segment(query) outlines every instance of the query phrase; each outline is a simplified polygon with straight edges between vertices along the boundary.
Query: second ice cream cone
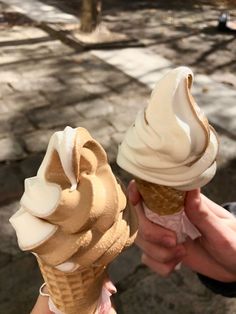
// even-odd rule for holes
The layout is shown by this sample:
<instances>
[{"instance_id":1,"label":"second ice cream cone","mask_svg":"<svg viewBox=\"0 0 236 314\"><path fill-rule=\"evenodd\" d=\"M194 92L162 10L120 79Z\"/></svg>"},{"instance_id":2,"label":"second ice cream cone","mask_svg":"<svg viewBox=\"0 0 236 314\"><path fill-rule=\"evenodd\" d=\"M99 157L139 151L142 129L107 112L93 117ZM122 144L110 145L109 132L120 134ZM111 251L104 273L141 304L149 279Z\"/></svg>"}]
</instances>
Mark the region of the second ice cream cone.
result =
<instances>
[{"instance_id":1,"label":"second ice cream cone","mask_svg":"<svg viewBox=\"0 0 236 314\"><path fill-rule=\"evenodd\" d=\"M161 216L168 215L172 215L179 212L183 209L184 205L184 201L186 192L177 190L171 187L156 184L142 180L143 179L136 178L135 180L139 191L141 195L146 206L152 211L157 214Z\"/></svg>"},{"instance_id":2,"label":"second ice cream cone","mask_svg":"<svg viewBox=\"0 0 236 314\"><path fill-rule=\"evenodd\" d=\"M68 314L94 314L98 306L100 295L106 274L106 268L103 266L79 267L76 271L66 273L58 270L54 267L48 265L38 258L38 262L49 293L54 305L63 313Z\"/></svg>"}]
</instances>

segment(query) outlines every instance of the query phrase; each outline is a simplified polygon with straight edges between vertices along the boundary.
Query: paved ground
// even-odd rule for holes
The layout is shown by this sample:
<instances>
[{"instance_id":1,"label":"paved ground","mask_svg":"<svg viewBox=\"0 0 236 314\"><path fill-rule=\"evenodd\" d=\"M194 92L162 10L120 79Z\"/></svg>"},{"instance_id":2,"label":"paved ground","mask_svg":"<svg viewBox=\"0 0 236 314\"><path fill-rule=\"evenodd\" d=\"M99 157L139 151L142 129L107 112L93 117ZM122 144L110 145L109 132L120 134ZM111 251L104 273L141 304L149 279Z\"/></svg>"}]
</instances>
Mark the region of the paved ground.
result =
<instances>
[{"instance_id":1,"label":"paved ground","mask_svg":"<svg viewBox=\"0 0 236 314\"><path fill-rule=\"evenodd\" d=\"M185 64L191 66L196 74L195 96L206 112L220 135L221 147L218 163L220 167L215 178L205 189L206 193L219 203L235 199L234 188L236 181L236 146L235 69L235 35L220 35L215 28L216 19L223 5L200 2L196 4L190 1L184 10L179 8L181 1L171 1L168 8L162 0L155 4L151 1L114 2L105 8L104 19L109 28L139 39L140 43L144 44L143 48L83 51L74 42L65 40L68 34L59 30L78 22L72 14L77 7L66 7L66 1L28 1L7 0L1 2L0 27L0 176L0 236L2 240L0 244L0 313L19 314L28 312L35 300L41 279L34 259L29 255L21 253L18 249L14 233L8 222L8 218L18 207L18 202L23 189L23 178L34 175L41 161L51 134L67 125L76 126L85 126L103 145L107 151L113 169L126 182L130 178L115 165L117 146L123 136L124 132L133 119L138 109L145 104L150 93L150 87L157 79L160 73L177 64ZM118 313L178 313L207 313L227 314L236 312L236 301L213 295L201 285L195 275L185 269L176 273L168 279L159 278L140 263L138 248L133 247L122 255L111 267L112 276L117 285L119 292L116 297ZM15 14L19 10L31 19ZM6 3L15 6L9 8ZM232 15L236 15L235 11L231 10Z\"/></svg>"}]
</instances>

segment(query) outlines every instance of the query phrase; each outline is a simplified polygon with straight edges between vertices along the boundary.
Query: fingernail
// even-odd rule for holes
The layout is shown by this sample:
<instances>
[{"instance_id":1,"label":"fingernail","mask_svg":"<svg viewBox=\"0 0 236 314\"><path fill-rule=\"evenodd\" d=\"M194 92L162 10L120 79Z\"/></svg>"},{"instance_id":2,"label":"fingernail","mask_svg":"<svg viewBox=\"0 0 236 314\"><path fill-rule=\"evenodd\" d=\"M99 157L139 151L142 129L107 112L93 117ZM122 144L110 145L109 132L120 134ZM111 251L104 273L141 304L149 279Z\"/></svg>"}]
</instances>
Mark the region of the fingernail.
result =
<instances>
[{"instance_id":1,"label":"fingernail","mask_svg":"<svg viewBox=\"0 0 236 314\"><path fill-rule=\"evenodd\" d=\"M167 236L165 236L164 238L163 236L161 243L165 246L169 248L175 247L176 243L175 239L171 237Z\"/></svg>"}]
</instances>

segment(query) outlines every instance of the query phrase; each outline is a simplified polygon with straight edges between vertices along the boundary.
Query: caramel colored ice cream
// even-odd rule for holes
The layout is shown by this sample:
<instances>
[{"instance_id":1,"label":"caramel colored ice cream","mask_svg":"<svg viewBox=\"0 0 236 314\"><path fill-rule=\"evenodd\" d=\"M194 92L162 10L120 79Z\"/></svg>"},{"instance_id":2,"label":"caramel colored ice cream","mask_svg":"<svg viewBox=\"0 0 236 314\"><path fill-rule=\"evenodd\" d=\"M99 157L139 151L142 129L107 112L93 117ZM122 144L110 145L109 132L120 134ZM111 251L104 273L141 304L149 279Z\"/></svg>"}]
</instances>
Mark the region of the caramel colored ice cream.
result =
<instances>
[{"instance_id":1,"label":"caramel colored ice cream","mask_svg":"<svg viewBox=\"0 0 236 314\"><path fill-rule=\"evenodd\" d=\"M10 221L16 231L18 242L21 249L25 251L31 251L36 255L53 302L64 314L85 313L94 313L100 296L104 278L106 277L106 267L122 250L133 242L137 230L136 218L126 205L126 198L108 163L106 154L100 144L92 138L86 129L82 128L73 129L67 126L64 131L57 132L51 137L46 154L36 176L25 180L25 191L21 199L21 208L11 217ZM57 281L62 280L68 286L62 285L62 290L67 291L72 285L69 302L60 299ZM86 282L90 281L86 288L87 292L83 294L83 286Z\"/></svg>"}]
</instances>

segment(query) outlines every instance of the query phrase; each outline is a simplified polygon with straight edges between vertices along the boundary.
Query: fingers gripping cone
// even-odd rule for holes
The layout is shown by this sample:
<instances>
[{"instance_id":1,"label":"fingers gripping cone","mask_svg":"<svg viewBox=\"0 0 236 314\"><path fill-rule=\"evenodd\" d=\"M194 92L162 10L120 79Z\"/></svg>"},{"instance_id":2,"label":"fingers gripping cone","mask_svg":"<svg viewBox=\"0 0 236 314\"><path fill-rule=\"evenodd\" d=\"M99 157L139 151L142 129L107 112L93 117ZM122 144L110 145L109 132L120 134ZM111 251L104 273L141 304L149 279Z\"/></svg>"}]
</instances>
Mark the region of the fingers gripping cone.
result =
<instances>
[{"instance_id":1,"label":"fingers gripping cone","mask_svg":"<svg viewBox=\"0 0 236 314\"><path fill-rule=\"evenodd\" d=\"M184 213L184 204L186 192L177 190L171 187L165 186L160 185L152 183L136 178L135 180L139 191L142 196L145 214L149 220L153 222L163 226L175 232L177 237L177 241L181 243L185 241L185 234L191 234L184 228L189 228L194 236L198 236L199 234L197 230L188 223L188 220Z\"/></svg>"}]
</instances>

